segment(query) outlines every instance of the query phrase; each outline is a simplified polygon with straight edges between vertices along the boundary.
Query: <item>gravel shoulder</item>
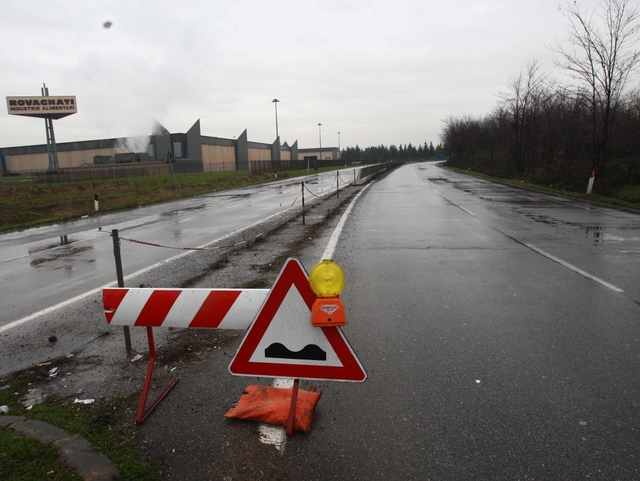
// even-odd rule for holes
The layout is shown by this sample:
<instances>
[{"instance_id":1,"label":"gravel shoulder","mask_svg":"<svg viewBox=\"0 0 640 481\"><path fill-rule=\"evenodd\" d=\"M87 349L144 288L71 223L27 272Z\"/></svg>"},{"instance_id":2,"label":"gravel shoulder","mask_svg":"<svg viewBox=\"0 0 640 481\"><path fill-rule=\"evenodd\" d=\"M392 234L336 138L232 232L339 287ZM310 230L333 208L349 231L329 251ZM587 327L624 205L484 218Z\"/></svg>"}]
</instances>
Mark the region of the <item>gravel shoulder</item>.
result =
<instances>
[{"instance_id":1,"label":"gravel shoulder","mask_svg":"<svg viewBox=\"0 0 640 481\"><path fill-rule=\"evenodd\" d=\"M295 479L295 470L276 449L258 442L257 424L224 419L223 415L238 399L247 384L270 382L231 376L226 368L246 331L229 330L154 329L154 335L158 354L148 405L152 402L170 380L179 376L180 382L142 427L134 424L135 413L132 405L131 428L150 457L157 461L164 479ZM339 198L334 194L307 207L304 226L300 212L288 216L263 235L239 247L195 254L164 265L135 282L144 287L243 288L270 288L287 258L297 257L308 271L318 262L339 215L362 186L341 189ZM42 395L52 394L62 401L72 401L76 398L102 400L133 394L136 401L143 384L148 361L148 347L144 328L131 328L133 352L125 352L122 328L106 326L99 296L94 296L73 307L74 312L66 314L89 318L90 338L84 345L71 351L65 348L64 333L58 334L59 341L52 343L49 359L34 359L39 366L58 366L57 373L33 387ZM29 360L29 342L42 342L54 328L44 320L40 340L26 340L20 351ZM5 384L25 371L1 374L0 386Z\"/></svg>"},{"instance_id":2,"label":"gravel shoulder","mask_svg":"<svg viewBox=\"0 0 640 481\"><path fill-rule=\"evenodd\" d=\"M306 210L304 226L300 215L286 219L279 225L273 226L270 231L245 246L213 252L206 252L187 260L178 260L185 266L161 266L162 270L173 271L174 282L167 282L170 273L153 273L138 285L145 287L241 288L270 288L275 281L286 258L297 257L308 271L317 263L340 213L361 187L350 187L341 191L339 200L335 195L316 203ZM106 327L105 333L69 358L64 371L71 372L69 376L58 376L47 384L45 391L60 397L79 394L92 398L127 394L140 387L146 371L149 351L144 328L130 328L134 351L128 356L124 348L124 338L121 327ZM157 371L170 371L179 364L195 365L217 350L242 338L245 331L226 330L154 329L154 337L158 352ZM143 359L131 362L139 353ZM106 323L101 312L101 322ZM155 277L163 279L154 282Z\"/></svg>"}]
</instances>

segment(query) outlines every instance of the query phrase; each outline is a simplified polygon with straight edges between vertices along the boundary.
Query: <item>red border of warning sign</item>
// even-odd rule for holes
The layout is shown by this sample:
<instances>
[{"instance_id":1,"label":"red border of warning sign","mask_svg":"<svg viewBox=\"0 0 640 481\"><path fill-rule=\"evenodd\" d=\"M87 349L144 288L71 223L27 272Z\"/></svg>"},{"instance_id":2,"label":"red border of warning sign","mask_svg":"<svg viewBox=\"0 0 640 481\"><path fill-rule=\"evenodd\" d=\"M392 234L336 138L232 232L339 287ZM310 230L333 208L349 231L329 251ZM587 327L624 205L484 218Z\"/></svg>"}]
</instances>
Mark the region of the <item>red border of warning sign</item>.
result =
<instances>
[{"instance_id":1,"label":"red border of warning sign","mask_svg":"<svg viewBox=\"0 0 640 481\"><path fill-rule=\"evenodd\" d=\"M250 362L251 358L280 307L291 286L294 284L310 311L313 303L317 297L310 287L308 277L301 264L295 259L289 259L286 263L255 320L245 337L229 367L229 371L235 375L292 378L319 380L352 381L361 382L367 379L366 373L346 339L338 327L320 327L343 366L329 366L302 364Z\"/></svg>"}]
</instances>

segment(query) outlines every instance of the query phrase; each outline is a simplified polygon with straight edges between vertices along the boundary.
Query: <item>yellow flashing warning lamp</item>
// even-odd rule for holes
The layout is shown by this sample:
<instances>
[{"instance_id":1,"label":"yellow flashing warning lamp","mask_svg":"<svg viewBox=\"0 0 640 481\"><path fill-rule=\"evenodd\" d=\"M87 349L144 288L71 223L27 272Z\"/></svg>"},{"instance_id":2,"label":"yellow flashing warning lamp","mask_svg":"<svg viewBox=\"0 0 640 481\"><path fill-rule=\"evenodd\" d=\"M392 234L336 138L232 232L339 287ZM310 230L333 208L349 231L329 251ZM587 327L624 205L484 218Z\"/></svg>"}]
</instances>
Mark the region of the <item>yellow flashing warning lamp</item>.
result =
<instances>
[{"instance_id":1,"label":"yellow flashing warning lamp","mask_svg":"<svg viewBox=\"0 0 640 481\"><path fill-rule=\"evenodd\" d=\"M310 286L313 291L318 297L313 303L311 313L311 321L314 327L341 326L346 325L346 319L344 306L339 296L346 283L346 277L341 267L331 260L325 259L311 270L309 277Z\"/></svg>"}]
</instances>

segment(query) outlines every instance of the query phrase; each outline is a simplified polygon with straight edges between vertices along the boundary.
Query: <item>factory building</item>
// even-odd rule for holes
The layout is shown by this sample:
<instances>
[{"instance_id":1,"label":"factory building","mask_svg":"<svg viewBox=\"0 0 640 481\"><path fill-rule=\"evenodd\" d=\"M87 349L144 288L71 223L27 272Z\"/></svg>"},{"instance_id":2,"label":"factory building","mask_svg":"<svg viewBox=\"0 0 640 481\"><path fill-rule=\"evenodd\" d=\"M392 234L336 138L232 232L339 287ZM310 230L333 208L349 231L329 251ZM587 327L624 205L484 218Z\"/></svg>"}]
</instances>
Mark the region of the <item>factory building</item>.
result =
<instances>
[{"instance_id":1,"label":"factory building","mask_svg":"<svg viewBox=\"0 0 640 481\"><path fill-rule=\"evenodd\" d=\"M281 144L277 138L272 144L249 141L246 129L235 140L201 135L200 121L198 119L186 133L172 133L156 122L150 136L139 138L118 138L58 143L56 145L59 171L71 169L86 168L107 164L152 163L165 162L170 159L184 171L199 172L246 170L254 170L254 164L269 165L274 169L285 168L290 161L316 160L320 167L324 161L330 166L340 158L340 152L334 147L299 149L297 141L291 145ZM44 172L50 167L47 144L29 146L0 148L0 163L3 175Z\"/></svg>"}]
</instances>

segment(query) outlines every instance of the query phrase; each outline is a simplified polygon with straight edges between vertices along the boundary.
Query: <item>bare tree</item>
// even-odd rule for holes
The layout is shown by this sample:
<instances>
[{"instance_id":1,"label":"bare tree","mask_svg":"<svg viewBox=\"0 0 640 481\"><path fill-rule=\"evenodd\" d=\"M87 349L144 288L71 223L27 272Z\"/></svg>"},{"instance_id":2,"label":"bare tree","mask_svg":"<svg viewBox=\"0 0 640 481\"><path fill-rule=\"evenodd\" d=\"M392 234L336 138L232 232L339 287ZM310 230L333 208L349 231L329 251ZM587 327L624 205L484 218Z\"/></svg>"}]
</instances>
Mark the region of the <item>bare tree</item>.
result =
<instances>
[{"instance_id":1,"label":"bare tree","mask_svg":"<svg viewBox=\"0 0 640 481\"><path fill-rule=\"evenodd\" d=\"M610 148L612 127L615 120L615 115L628 79L640 64L640 51L635 48L640 30L640 11L638 7L630 8L628 0L605 0L590 11L582 12L576 2L559 9L568 21L569 35L567 48L558 44L554 51L560 55L559 65L570 72L578 82L578 93L585 103L590 115L591 131L592 167L601 173L605 172Z\"/></svg>"},{"instance_id":2,"label":"bare tree","mask_svg":"<svg viewBox=\"0 0 640 481\"><path fill-rule=\"evenodd\" d=\"M508 91L501 94L503 106L510 114L513 133L512 141L513 145L512 150L515 171L519 174L523 173L528 167L532 167L535 162L534 153L535 149L532 144L536 142L536 118L546 95L545 88L545 77L539 74L539 63L535 59L527 64L524 72L513 78L507 83ZM527 165L527 156L532 165Z\"/></svg>"}]
</instances>

